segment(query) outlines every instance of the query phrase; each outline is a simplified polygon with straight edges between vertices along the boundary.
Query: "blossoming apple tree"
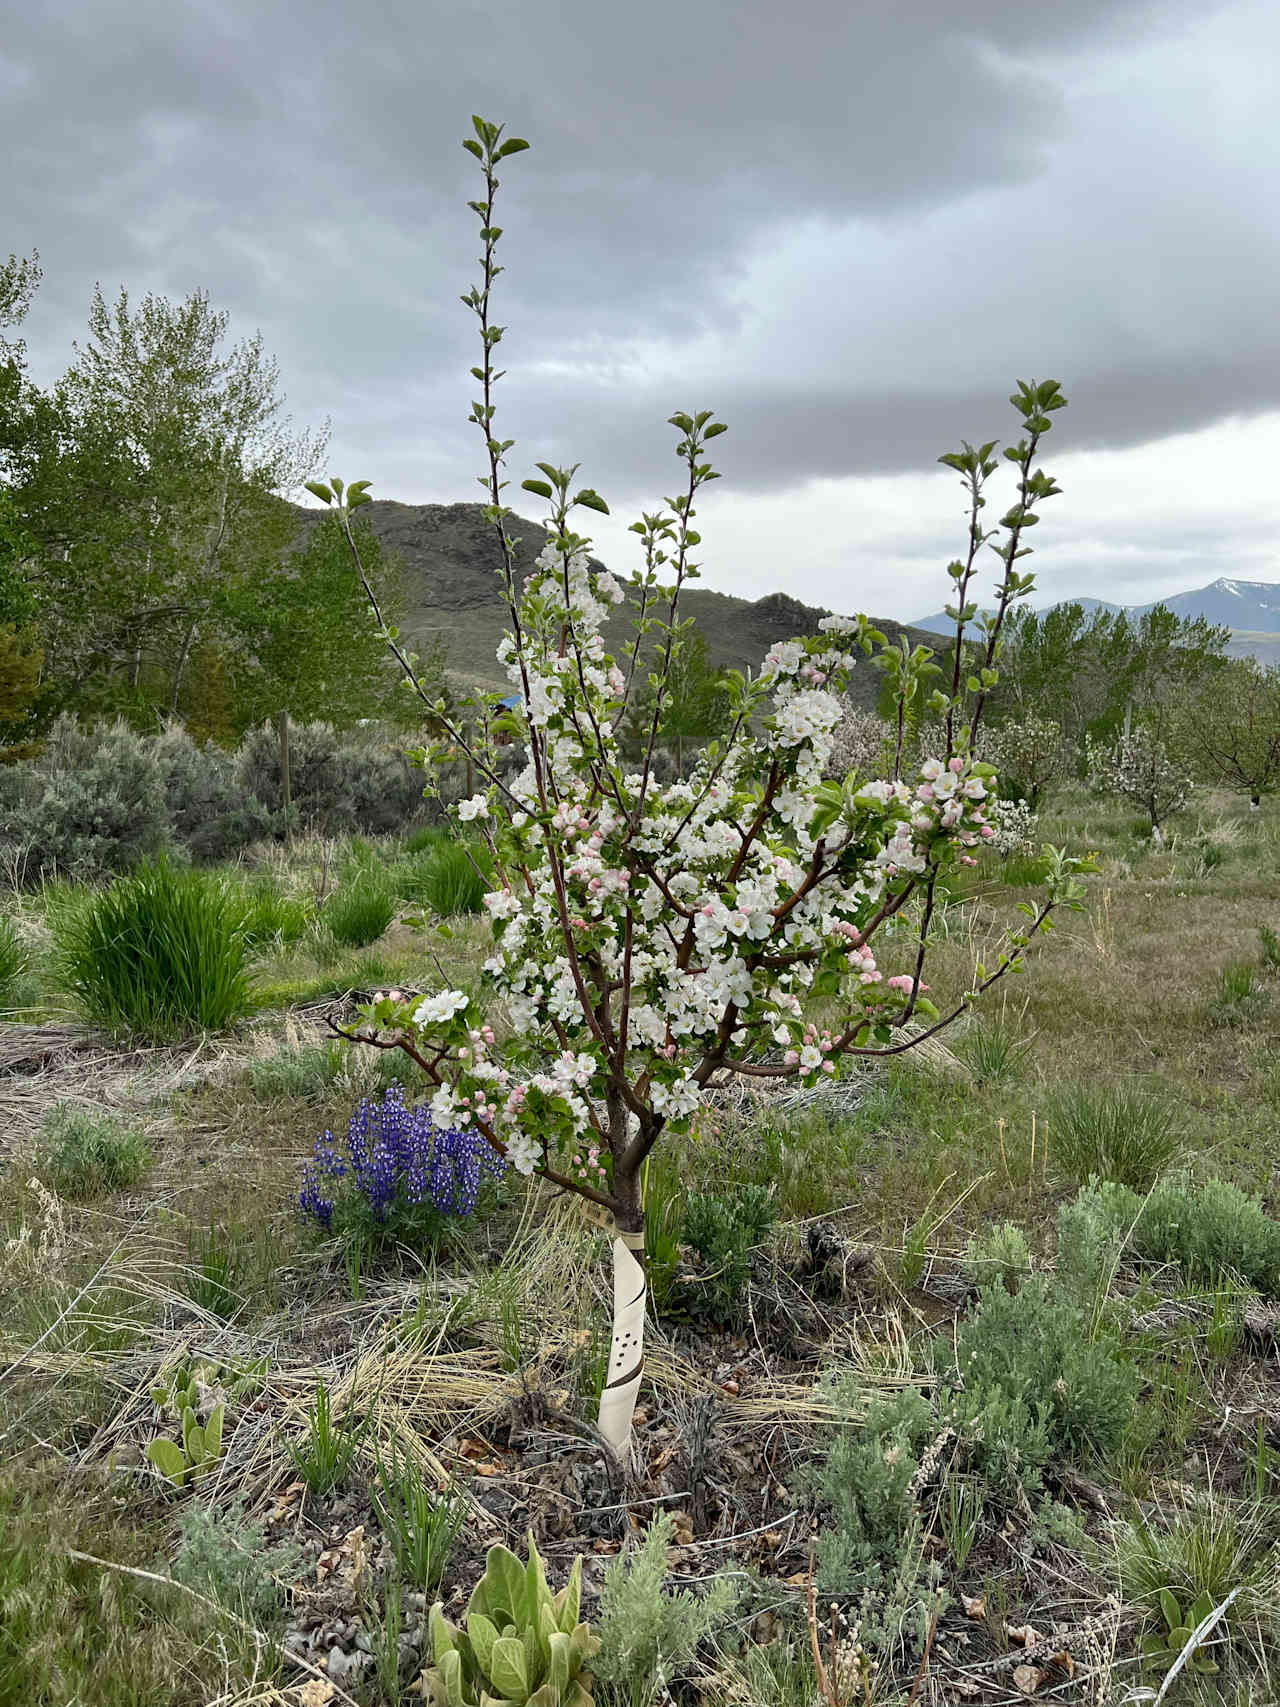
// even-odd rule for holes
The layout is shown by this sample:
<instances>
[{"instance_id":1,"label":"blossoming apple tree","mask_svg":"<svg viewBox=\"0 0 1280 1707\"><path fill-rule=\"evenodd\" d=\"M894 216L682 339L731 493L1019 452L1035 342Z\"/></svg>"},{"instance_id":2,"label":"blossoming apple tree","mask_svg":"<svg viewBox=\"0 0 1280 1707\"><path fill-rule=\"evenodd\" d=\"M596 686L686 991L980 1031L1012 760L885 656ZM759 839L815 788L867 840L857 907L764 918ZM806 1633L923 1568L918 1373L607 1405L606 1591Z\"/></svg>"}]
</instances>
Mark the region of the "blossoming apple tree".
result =
<instances>
[{"instance_id":1,"label":"blossoming apple tree","mask_svg":"<svg viewBox=\"0 0 1280 1707\"><path fill-rule=\"evenodd\" d=\"M641 1375L645 1293L642 1165L663 1136L684 1133L705 1100L736 1077L820 1083L843 1058L900 1054L946 1026L1010 969L1056 906L1078 904L1080 863L1055 852L1042 902L944 1011L932 1004L923 981L940 879L989 837L993 770L970 756L985 694L994 683L1005 612L1033 583L1016 569L1035 504L1060 490L1032 462L1062 398L1057 382L1022 384L1013 399L1028 436L1004 454L1020 469L1019 502L1003 517L1002 578L977 651L957 645L949 676L931 695L941 740L916 773L823 778L850 673L878 660L900 696L916 695L931 666L926 648L891 650L865 617L826 617L818 634L773 645L755 677L730 673L728 725L689 779L660 785L654 776L665 684L690 625L679 617L681 592L696 575L695 494L716 476L704 447L726 429L707 411L673 414L684 489L635 524L645 562L630 583L636 634L618 659L607 653L601 627L628 589L588 557L589 540L568 529L572 509L608 510L590 487L570 495L575 471L543 463L522 488L551 501L551 540L520 587L499 474L512 441L494 437L493 352L505 329L490 322L497 163L529 146L478 117L466 146L483 167L487 198L469 203L482 220L484 284L461 299L478 315L484 362L471 370L483 392L470 417L485 436L490 521L511 622L497 654L519 698L513 711L490 695L473 736L435 702L430 711L447 739L469 756L484 787L454 809L487 840L496 877L484 901L493 936L478 992L446 987L412 1002L388 992L366 1006L353 1039L406 1052L424 1074L436 1123L476 1130L518 1170L586 1200L614 1231L614 1331L598 1429L619 1453L627 1444ZM996 467L993 442L941 458L963 476L971 506L967 557L950 565L957 633L976 616L969 594L981 547L994 537L979 526L984 484ZM623 763L619 735L644 680L653 704L638 759ZM348 518L368 489L334 480L311 488L343 518L357 571L364 577ZM514 775L497 764L495 738L519 741L525 767ZM417 678L394 630L383 629L413 682Z\"/></svg>"}]
</instances>

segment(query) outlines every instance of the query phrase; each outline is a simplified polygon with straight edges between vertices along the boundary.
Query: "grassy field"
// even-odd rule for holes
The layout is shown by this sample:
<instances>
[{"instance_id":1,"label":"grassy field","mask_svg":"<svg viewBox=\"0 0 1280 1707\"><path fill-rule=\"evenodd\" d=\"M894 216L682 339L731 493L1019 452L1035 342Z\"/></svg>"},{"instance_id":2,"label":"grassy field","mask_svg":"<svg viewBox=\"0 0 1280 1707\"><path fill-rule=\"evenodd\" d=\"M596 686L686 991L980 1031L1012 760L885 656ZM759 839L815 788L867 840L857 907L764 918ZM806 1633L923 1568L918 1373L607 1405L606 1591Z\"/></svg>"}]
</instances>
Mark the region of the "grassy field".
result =
<instances>
[{"instance_id":1,"label":"grassy field","mask_svg":"<svg viewBox=\"0 0 1280 1707\"><path fill-rule=\"evenodd\" d=\"M296 1199L315 1140L401 1076L400 1059L334 1041L323 1017L352 992L475 983L486 931L462 915L445 941L404 922L424 909L421 846L308 843L269 849L237 876L277 897L251 966L254 1011L220 1033L142 1044L94 1031L67 992L55 943L81 898L70 885L9 896L5 906L19 954L0 1050L0 1707L146 1707L420 1701L427 1607L437 1596L456 1620L493 1542L535 1536L554 1590L584 1553L583 1615L606 1632L593 1695L600 1707L1135 1700L1170 1681L1164 1700L1266 1704L1280 1690L1280 1182L1280 811L1200 793L1157 852L1124 809L1066 790L1041 813L1039 837L1099 855L1084 912L1069 914L938 1048L846 1070L823 1095L728 1093L653 1168L647 1191L654 1311L631 1483L618 1487L591 1430L607 1346L607 1243L565 1199L510 1177L484 1185L476 1217L392 1242L308 1222ZM1030 859L987 857L950 908L929 977L936 999L955 993L1029 893ZM221 1438L178 1488L147 1457L152 1441L181 1436L181 1396L206 1432L220 1406ZM665 1509L666 1591L616 1564L630 1536ZM388 868L391 922L362 947L355 916ZM656 1668L617 1632L662 1629ZM1227 1606L1184 1655L1187 1631Z\"/></svg>"}]
</instances>

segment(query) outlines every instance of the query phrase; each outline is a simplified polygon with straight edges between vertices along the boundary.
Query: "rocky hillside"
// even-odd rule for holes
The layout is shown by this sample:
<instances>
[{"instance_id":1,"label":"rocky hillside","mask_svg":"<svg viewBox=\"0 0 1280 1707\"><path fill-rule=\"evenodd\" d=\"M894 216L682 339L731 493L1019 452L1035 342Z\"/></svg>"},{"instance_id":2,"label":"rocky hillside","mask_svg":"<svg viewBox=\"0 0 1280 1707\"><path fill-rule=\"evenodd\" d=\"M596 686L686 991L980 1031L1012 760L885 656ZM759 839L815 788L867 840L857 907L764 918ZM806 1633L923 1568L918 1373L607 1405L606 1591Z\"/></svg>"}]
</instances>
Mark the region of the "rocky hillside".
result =
<instances>
[{"instance_id":1,"label":"rocky hillside","mask_svg":"<svg viewBox=\"0 0 1280 1707\"><path fill-rule=\"evenodd\" d=\"M406 600L401 629L419 646L436 636L446 644L450 672L459 682L492 687L507 685L494 654L508 619L495 566L498 561L496 536L479 503L410 505L382 499L363 509L384 551L395 553L403 566ZM830 613L776 592L753 602L693 585L682 598L683 613L694 618L706 636L711 658L719 667L756 668L772 643L814 631L819 618ZM550 535L539 523L510 516L506 531L519 540L516 556L521 578L527 573ZM878 673L870 670L855 672L856 698L872 705L881 681ZM606 630L611 649L616 651L631 634L623 605ZM876 623L892 641L905 631L915 640L937 645L936 638L879 618Z\"/></svg>"}]
</instances>

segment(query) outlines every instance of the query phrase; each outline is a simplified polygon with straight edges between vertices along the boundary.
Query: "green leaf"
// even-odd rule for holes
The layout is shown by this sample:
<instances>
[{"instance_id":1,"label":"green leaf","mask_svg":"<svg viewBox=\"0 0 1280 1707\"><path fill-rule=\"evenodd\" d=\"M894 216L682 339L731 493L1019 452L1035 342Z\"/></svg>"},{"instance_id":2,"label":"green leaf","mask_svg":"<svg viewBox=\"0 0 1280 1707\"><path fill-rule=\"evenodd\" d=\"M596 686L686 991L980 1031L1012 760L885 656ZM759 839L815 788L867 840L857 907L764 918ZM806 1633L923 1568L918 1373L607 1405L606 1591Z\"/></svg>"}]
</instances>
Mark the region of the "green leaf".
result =
<instances>
[{"instance_id":1,"label":"green leaf","mask_svg":"<svg viewBox=\"0 0 1280 1707\"><path fill-rule=\"evenodd\" d=\"M441 1663L443 1656L456 1648L456 1629L443 1614L443 1602L437 1601L432 1607L429 1614L428 1625L433 1657L437 1664Z\"/></svg>"},{"instance_id":2,"label":"green leaf","mask_svg":"<svg viewBox=\"0 0 1280 1707\"><path fill-rule=\"evenodd\" d=\"M525 1569L516 1555L503 1545L496 1544L488 1550L484 1577L486 1610L499 1623L514 1622L525 1605Z\"/></svg>"},{"instance_id":3,"label":"green leaf","mask_svg":"<svg viewBox=\"0 0 1280 1707\"><path fill-rule=\"evenodd\" d=\"M607 503L592 488L583 488L578 492L573 500L573 504L580 504L596 512L606 515L610 514Z\"/></svg>"},{"instance_id":4,"label":"green leaf","mask_svg":"<svg viewBox=\"0 0 1280 1707\"><path fill-rule=\"evenodd\" d=\"M216 1460L221 1452L225 1404L219 1404L211 1413L204 1429L204 1454L209 1459Z\"/></svg>"},{"instance_id":5,"label":"green leaf","mask_svg":"<svg viewBox=\"0 0 1280 1707\"><path fill-rule=\"evenodd\" d=\"M159 1472L178 1487L184 1486L187 1458L181 1446L166 1438L159 1438L150 1442L146 1450L147 1458Z\"/></svg>"},{"instance_id":6,"label":"green leaf","mask_svg":"<svg viewBox=\"0 0 1280 1707\"><path fill-rule=\"evenodd\" d=\"M333 492L323 482L305 482L305 489L327 504L331 503L333 499Z\"/></svg>"},{"instance_id":7,"label":"green leaf","mask_svg":"<svg viewBox=\"0 0 1280 1707\"><path fill-rule=\"evenodd\" d=\"M524 1646L521 1640L515 1637L499 1637L493 1645L488 1674L494 1686L504 1694L517 1700L525 1700L529 1693L529 1678Z\"/></svg>"},{"instance_id":8,"label":"green leaf","mask_svg":"<svg viewBox=\"0 0 1280 1707\"><path fill-rule=\"evenodd\" d=\"M499 161L508 156L529 149L530 145L526 140L518 138L511 138L506 141L497 151L494 157L495 161Z\"/></svg>"},{"instance_id":9,"label":"green leaf","mask_svg":"<svg viewBox=\"0 0 1280 1707\"><path fill-rule=\"evenodd\" d=\"M1159 1592L1159 1599L1160 1609L1167 1628L1173 1631L1181 1622L1181 1610L1178 1602L1171 1590L1166 1587L1162 1587Z\"/></svg>"},{"instance_id":10,"label":"green leaf","mask_svg":"<svg viewBox=\"0 0 1280 1707\"><path fill-rule=\"evenodd\" d=\"M570 1634L578 1622L581 1602L582 1556L578 1555L575 1559L567 1585L556 1596L554 1605L560 1630Z\"/></svg>"},{"instance_id":11,"label":"green leaf","mask_svg":"<svg viewBox=\"0 0 1280 1707\"><path fill-rule=\"evenodd\" d=\"M494 1647L499 1637L499 1632L493 1621L482 1612L476 1611L469 1615L466 1622L467 1635L477 1659L486 1676L492 1676L492 1660Z\"/></svg>"},{"instance_id":12,"label":"green leaf","mask_svg":"<svg viewBox=\"0 0 1280 1707\"><path fill-rule=\"evenodd\" d=\"M521 489L528 491L548 500L552 498L552 487L544 481L528 479L521 483Z\"/></svg>"}]
</instances>

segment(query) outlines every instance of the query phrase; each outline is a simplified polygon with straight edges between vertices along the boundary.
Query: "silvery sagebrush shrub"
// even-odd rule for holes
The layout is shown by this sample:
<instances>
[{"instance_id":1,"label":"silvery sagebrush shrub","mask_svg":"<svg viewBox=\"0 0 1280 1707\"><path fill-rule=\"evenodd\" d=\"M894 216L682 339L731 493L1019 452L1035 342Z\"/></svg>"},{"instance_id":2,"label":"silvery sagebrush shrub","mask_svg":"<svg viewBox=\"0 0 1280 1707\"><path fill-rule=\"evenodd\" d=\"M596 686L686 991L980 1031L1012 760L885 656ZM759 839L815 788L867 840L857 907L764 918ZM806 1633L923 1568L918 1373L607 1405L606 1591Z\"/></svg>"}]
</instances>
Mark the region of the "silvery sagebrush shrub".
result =
<instances>
[{"instance_id":1,"label":"silvery sagebrush shrub","mask_svg":"<svg viewBox=\"0 0 1280 1707\"><path fill-rule=\"evenodd\" d=\"M674 645L687 628L679 614L681 590L697 576L694 496L716 473L704 459L706 443L727 429L707 412L672 414L685 489L631 526L644 546L644 568L634 577L639 629L619 660L607 655L601 627L625 591L567 525L575 506L608 514L603 498L548 462L522 487L552 502L551 538L519 588L499 472L513 441L493 437L493 352L505 329L490 322L497 163L529 146L478 116L465 145L485 171L486 199L470 203L482 220L484 283L462 299L479 321L484 353L471 417L485 438L491 521L511 624L497 654L519 697L512 709L490 694L471 734L422 685L381 612L349 521L371 483L311 482L308 489L337 512L376 619L447 743L420 753L429 771L443 750L466 753L481 786L454 813L483 832L496 872L485 902L494 935L478 999L449 985L410 1002L386 993L363 1007L353 1040L402 1048L424 1071L438 1123L475 1129L522 1174L538 1175L598 1206L614 1231L616 1318L600 1430L619 1450L627 1442L642 1365L644 1311L642 1166L663 1133L684 1134L706 1095L739 1076L819 1083L841 1056L897 1054L947 1025L1011 968L1057 906L1079 904L1083 864L1059 852L1048 860L1043 897L944 1013L931 1004L921 983L940 885L993 831L986 817L995 773L973 756L973 742L996 671L1006 613L1035 583L1015 567L1038 504L1061 489L1033 463L1052 412L1066 405L1058 381L1021 383L1011 399L1028 436L1003 454L1019 470L1018 500L990 531L979 524L996 441L941 456L962 478L971 502L967 555L949 564L958 633L974 621L979 551L1004 530L994 614L977 622L977 646L957 647L946 679L925 647L890 648L865 617L825 617L819 634L773 645L756 676L726 675L731 721L688 779L661 785L652 770ZM850 672L873 654L899 707L920 705L924 686L939 748L914 773L822 781ZM654 708L638 762L624 762L620 748L643 639L654 660ZM495 767L492 741L520 743L525 768L507 779ZM913 894L923 897L916 930L880 943ZM591 1177L571 1176L567 1163L588 1139L601 1158ZM500 1002L512 1024L500 1046L482 1008ZM812 997L836 1015L824 1030L804 1014Z\"/></svg>"},{"instance_id":2,"label":"silvery sagebrush shrub","mask_svg":"<svg viewBox=\"0 0 1280 1707\"><path fill-rule=\"evenodd\" d=\"M340 733L323 721L291 722L288 729L291 804L295 815L301 823L329 834L358 832L381 834L401 828L416 815L422 803L422 779L405 755L372 738ZM237 773L243 786L262 806L279 818L283 808L280 738L276 725L268 723L246 733L236 754Z\"/></svg>"},{"instance_id":3,"label":"silvery sagebrush shrub","mask_svg":"<svg viewBox=\"0 0 1280 1707\"><path fill-rule=\"evenodd\" d=\"M226 860L270 834L273 819L269 810L248 790L238 776L234 757L211 742L201 747L179 722L170 722L149 744L161 770L167 816L173 836L195 859L213 862Z\"/></svg>"},{"instance_id":4,"label":"silvery sagebrush shrub","mask_svg":"<svg viewBox=\"0 0 1280 1707\"><path fill-rule=\"evenodd\" d=\"M714 1578L705 1596L664 1587L668 1573L667 1552L675 1538L675 1515L664 1510L653 1517L639 1543L606 1566L596 1630L601 1646L591 1668L598 1682L617 1688L621 1707L648 1707L691 1662L699 1646L714 1636L732 1616L738 1600L737 1584L726 1576Z\"/></svg>"},{"instance_id":5,"label":"silvery sagebrush shrub","mask_svg":"<svg viewBox=\"0 0 1280 1707\"><path fill-rule=\"evenodd\" d=\"M1096 791L1118 795L1140 806L1149 819L1154 837L1161 840L1161 828L1170 816L1185 805L1191 793L1192 779L1185 769L1172 759L1159 739L1149 731L1138 728L1122 736L1110 747L1087 746L1089 782Z\"/></svg>"},{"instance_id":6,"label":"silvery sagebrush shrub","mask_svg":"<svg viewBox=\"0 0 1280 1707\"><path fill-rule=\"evenodd\" d=\"M171 840L161 768L146 739L121 722L88 730L66 713L55 721L39 757L0 770L0 849L28 883L60 871L84 879L128 871L148 857L167 850Z\"/></svg>"},{"instance_id":7,"label":"silvery sagebrush shrub","mask_svg":"<svg viewBox=\"0 0 1280 1707\"><path fill-rule=\"evenodd\" d=\"M172 1577L253 1622L260 1629L272 1625L283 1607L282 1585L297 1577L302 1549L288 1542L267 1547L262 1524L248 1519L239 1503L223 1508L203 1505L198 1499L189 1503L182 1514Z\"/></svg>"}]
</instances>

